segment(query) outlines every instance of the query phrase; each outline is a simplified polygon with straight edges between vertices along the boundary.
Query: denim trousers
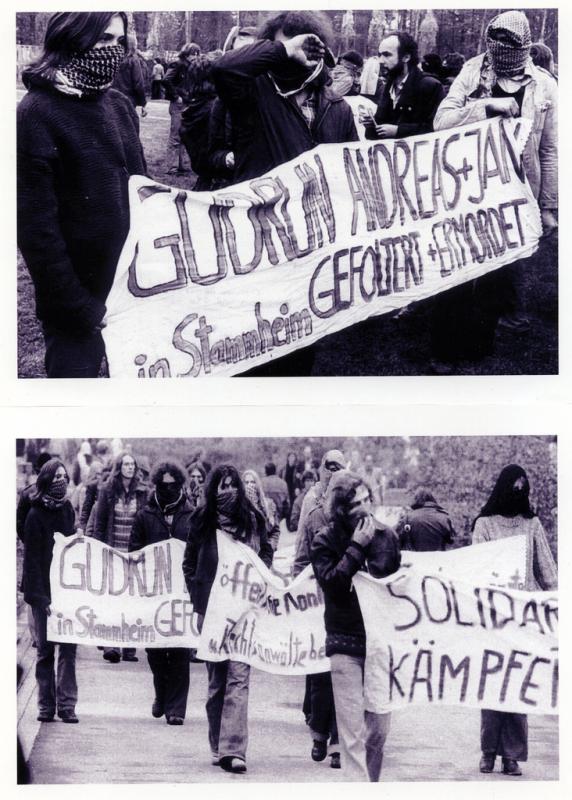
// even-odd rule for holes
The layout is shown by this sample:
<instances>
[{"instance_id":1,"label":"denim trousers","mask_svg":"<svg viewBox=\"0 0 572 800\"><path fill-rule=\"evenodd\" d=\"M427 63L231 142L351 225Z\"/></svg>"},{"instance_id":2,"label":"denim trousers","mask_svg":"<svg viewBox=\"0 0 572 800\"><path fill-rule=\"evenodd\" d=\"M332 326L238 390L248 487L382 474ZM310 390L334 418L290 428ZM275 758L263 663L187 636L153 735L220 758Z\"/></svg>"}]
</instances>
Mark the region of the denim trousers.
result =
<instances>
[{"instance_id":1,"label":"denim trousers","mask_svg":"<svg viewBox=\"0 0 572 800\"><path fill-rule=\"evenodd\" d=\"M340 746L343 780L379 782L382 767L384 746L390 727L391 713L379 714L365 710L364 701L364 656L351 656L343 654L330 655L332 681Z\"/></svg>"},{"instance_id":2,"label":"denim trousers","mask_svg":"<svg viewBox=\"0 0 572 800\"><path fill-rule=\"evenodd\" d=\"M184 106L173 101L169 103L170 127L167 149L167 159L169 168L176 168L183 169L188 161L185 148L180 138L181 119Z\"/></svg>"},{"instance_id":3,"label":"denim trousers","mask_svg":"<svg viewBox=\"0 0 572 800\"><path fill-rule=\"evenodd\" d=\"M65 643L58 644L57 671L55 665L55 654L56 644L47 640L47 616L45 609L33 605L32 609L34 618L37 648L36 657L36 676L38 691L38 707L40 712L52 714L58 711L66 710L75 711L78 695L75 666L77 645Z\"/></svg>"},{"instance_id":4,"label":"denim trousers","mask_svg":"<svg viewBox=\"0 0 572 800\"><path fill-rule=\"evenodd\" d=\"M250 666L241 662L228 660L221 662L207 662L208 682L208 698L206 704L206 710L209 728L209 743L213 756L224 757L238 757L245 759L248 740L248 707Z\"/></svg>"},{"instance_id":5,"label":"denim trousers","mask_svg":"<svg viewBox=\"0 0 572 800\"><path fill-rule=\"evenodd\" d=\"M186 714L187 701L190 682L190 656L191 652L189 648L148 648L146 652L149 665L152 672L156 699L163 705L165 716L176 716L184 719Z\"/></svg>"},{"instance_id":6,"label":"denim trousers","mask_svg":"<svg viewBox=\"0 0 572 800\"><path fill-rule=\"evenodd\" d=\"M483 754L521 761L526 761L528 753L528 727L526 715L515 713L484 709L481 712L481 749Z\"/></svg>"}]
</instances>

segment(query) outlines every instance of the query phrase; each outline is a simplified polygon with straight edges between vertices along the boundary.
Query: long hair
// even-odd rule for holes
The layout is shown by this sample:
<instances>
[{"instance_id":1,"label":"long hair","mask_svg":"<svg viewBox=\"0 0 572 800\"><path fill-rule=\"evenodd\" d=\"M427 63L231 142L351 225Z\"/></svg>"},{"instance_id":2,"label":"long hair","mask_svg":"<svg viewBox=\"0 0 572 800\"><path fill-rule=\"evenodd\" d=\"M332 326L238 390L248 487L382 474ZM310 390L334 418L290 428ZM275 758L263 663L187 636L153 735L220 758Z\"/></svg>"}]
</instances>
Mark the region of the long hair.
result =
<instances>
[{"instance_id":1,"label":"long hair","mask_svg":"<svg viewBox=\"0 0 572 800\"><path fill-rule=\"evenodd\" d=\"M185 485L187 477L185 470L177 461L163 461L156 466L151 477L152 484L156 485L160 482L165 474L170 474L182 487Z\"/></svg>"},{"instance_id":2,"label":"long hair","mask_svg":"<svg viewBox=\"0 0 572 800\"><path fill-rule=\"evenodd\" d=\"M328 47L332 47L333 37L333 30L329 19L324 13L317 11L285 11L266 19L259 30L259 39L273 40L276 34L280 29L287 37L293 37L302 34L314 34Z\"/></svg>"},{"instance_id":3,"label":"long hair","mask_svg":"<svg viewBox=\"0 0 572 800\"><path fill-rule=\"evenodd\" d=\"M34 499L38 499L48 491L54 479L55 474L60 467L63 467L66 473L66 477L69 483L69 476L66 468L63 462L57 458L52 458L42 466L39 472L35 486Z\"/></svg>"},{"instance_id":4,"label":"long hair","mask_svg":"<svg viewBox=\"0 0 572 800\"><path fill-rule=\"evenodd\" d=\"M525 470L517 464L511 464L504 468L499 475L489 498L473 523L473 528L477 518L496 515L507 516L514 516L515 512L511 502L514 483L521 477L525 480L522 503L517 513L529 519L535 517L536 513L530 504L529 498L530 486Z\"/></svg>"},{"instance_id":5,"label":"long hair","mask_svg":"<svg viewBox=\"0 0 572 800\"><path fill-rule=\"evenodd\" d=\"M134 474L130 482L128 490L128 495L133 492L139 482L138 467L137 461L131 452L124 450L118 454L114 461L108 478L106 482L112 489L115 495L118 496L123 493L123 486L121 470L123 459L127 456L131 457L135 463L135 469Z\"/></svg>"},{"instance_id":6,"label":"long hair","mask_svg":"<svg viewBox=\"0 0 572 800\"><path fill-rule=\"evenodd\" d=\"M225 478L230 477L233 485L237 490L237 501L236 522L238 530L245 534L245 538L249 538L252 533L255 522L258 518L256 510L246 495L243 482L238 471L233 465L223 464L216 467L209 475L206 487L204 504L197 509L193 517L196 527L198 538L202 540L215 535L217 527L217 499L219 486Z\"/></svg>"},{"instance_id":7,"label":"long hair","mask_svg":"<svg viewBox=\"0 0 572 800\"><path fill-rule=\"evenodd\" d=\"M265 495L260 477L256 471L252 469L248 469L243 472L242 477L243 481L246 481L247 476L251 476L255 483L260 501L261 509L266 515L269 520L272 516L270 512L268 499Z\"/></svg>"},{"instance_id":8,"label":"long hair","mask_svg":"<svg viewBox=\"0 0 572 800\"><path fill-rule=\"evenodd\" d=\"M71 60L74 55L83 53L91 48L96 44L114 16L119 15L123 20L126 35L128 27L128 20L125 12L57 12L50 17L45 34L44 49L39 59L24 70L22 77L24 85L28 86L33 79L42 79L48 82L53 82L56 72Z\"/></svg>"}]
</instances>

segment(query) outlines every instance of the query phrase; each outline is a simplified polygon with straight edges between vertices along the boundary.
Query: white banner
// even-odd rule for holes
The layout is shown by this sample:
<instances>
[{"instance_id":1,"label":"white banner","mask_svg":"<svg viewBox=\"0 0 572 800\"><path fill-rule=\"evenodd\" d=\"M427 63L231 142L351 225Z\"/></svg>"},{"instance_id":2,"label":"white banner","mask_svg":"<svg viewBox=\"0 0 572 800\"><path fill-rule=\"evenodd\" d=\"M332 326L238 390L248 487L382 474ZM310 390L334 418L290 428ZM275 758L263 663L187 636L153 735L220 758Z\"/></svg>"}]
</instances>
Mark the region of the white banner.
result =
<instances>
[{"instance_id":1,"label":"white banner","mask_svg":"<svg viewBox=\"0 0 572 800\"><path fill-rule=\"evenodd\" d=\"M161 185L139 175L129 179L131 225L107 303L106 326L103 331L111 376L154 377L231 376L307 345L328 334L433 295L534 253L541 233L540 213L523 170L521 155L531 128L531 121L496 118L473 125L405 139L320 146L262 176L219 191L195 193Z\"/></svg>"},{"instance_id":2,"label":"white banner","mask_svg":"<svg viewBox=\"0 0 572 800\"><path fill-rule=\"evenodd\" d=\"M50 576L52 614L48 617L48 639L53 641L105 646L158 648L197 647L199 638L196 620L185 584L182 567L185 544L175 537L130 553L122 553L90 537L78 536L66 537L56 532Z\"/></svg>"},{"instance_id":3,"label":"white banner","mask_svg":"<svg viewBox=\"0 0 572 800\"><path fill-rule=\"evenodd\" d=\"M324 602L322 592L309 565L285 589L283 580L271 572L251 549L217 531L218 566L203 625L198 656L210 661L237 660L266 671L290 675L308 674L329 671L330 665L325 655Z\"/></svg>"},{"instance_id":4,"label":"white banner","mask_svg":"<svg viewBox=\"0 0 572 800\"><path fill-rule=\"evenodd\" d=\"M367 650L364 685L367 709L378 713L410 705L458 705L524 713L556 714L558 705L558 592L525 592L521 590L526 567L526 536L515 536L507 539L440 553L403 553L404 564L397 574L378 581L364 573L357 573L354 582L366 626Z\"/></svg>"}]
</instances>

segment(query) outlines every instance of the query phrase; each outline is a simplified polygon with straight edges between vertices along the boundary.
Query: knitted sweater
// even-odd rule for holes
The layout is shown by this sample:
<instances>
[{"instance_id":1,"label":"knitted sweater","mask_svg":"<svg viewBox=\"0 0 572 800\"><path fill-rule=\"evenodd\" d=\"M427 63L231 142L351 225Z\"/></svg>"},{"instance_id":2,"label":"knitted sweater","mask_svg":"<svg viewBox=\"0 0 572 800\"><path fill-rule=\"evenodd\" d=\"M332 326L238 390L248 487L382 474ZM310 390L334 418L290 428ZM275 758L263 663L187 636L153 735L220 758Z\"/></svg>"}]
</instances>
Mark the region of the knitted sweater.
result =
<instances>
[{"instance_id":1,"label":"knitted sweater","mask_svg":"<svg viewBox=\"0 0 572 800\"><path fill-rule=\"evenodd\" d=\"M132 174L146 174L146 164L138 133L138 119L131 103L123 94L111 89L98 96L81 98L64 94L50 87L33 86L19 104L17 120L18 194L18 243L35 285L37 316L45 323L61 331L72 333L88 332L102 320L105 312L104 303L112 284L117 264L129 227L128 180Z\"/></svg>"}]
</instances>

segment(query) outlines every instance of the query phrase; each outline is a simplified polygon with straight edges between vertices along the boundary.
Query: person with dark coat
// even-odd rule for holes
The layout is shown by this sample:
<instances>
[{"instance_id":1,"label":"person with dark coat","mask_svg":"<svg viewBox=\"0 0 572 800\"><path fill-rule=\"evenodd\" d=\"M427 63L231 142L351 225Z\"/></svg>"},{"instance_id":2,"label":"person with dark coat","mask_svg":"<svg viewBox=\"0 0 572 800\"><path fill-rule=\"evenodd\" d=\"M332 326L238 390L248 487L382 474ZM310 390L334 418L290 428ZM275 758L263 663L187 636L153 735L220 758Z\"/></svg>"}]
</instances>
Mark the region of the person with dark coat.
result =
<instances>
[{"instance_id":1,"label":"person with dark coat","mask_svg":"<svg viewBox=\"0 0 572 800\"><path fill-rule=\"evenodd\" d=\"M300 490L302 485L301 480L301 474L298 470L298 460L297 455L293 450L287 454L287 460L285 465L280 472L280 478L284 480L288 486L289 504L291 510L297 494Z\"/></svg>"},{"instance_id":2,"label":"person with dark coat","mask_svg":"<svg viewBox=\"0 0 572 800\"><path fill-rule=\"evenodd\" d=\"M167 148L168 174L183 174L189 171L185 165L185 148L180 137L181 119L183 110L192 98L189 91L188 72L189 65L200 55L200 47L196 44L191 42L186 44L179 53L176 61L169 64L162 80L166 98L169 102L170 128Z\"/></svg>"},{"instance_id":3,"label":"person with dark coat","mask_svg":"<svg viewBox=\"0 0 572 800\"><path fill-rule=\"evenodd\" d=\"M421 488L416 491L411 507L397 525L396 530L399 536L401 549L417 551L442 551L452 544L456 535L450 516L436 501L432 493L427 488Z\"/></svg>"},{"instance_id":4,"label":"person with dark coat","mask_svg":"<svg viewBox=\"0 0 572 800\"><path fill-rule=\"evenodd\" d=\"M116 457L109 477L102 485L98 493L95 515L93 538L98 540L121 552L128 552L131 530L135 516L145 506L147 499L147 488L140 483L137 462L129 452L123 451ZM138 661L135 648L104 647L103 658L112 663L117 663L122 659L126 661Z\"/></svg>"},{"instance_id":5,"label":"person with dark coat","mask_svg":"<svg viewBox=\"0 0 572 800\"><path fill-rule=\"evenodd\" d=\"M186 542L191 528L191 516L194 510L184 491L186 477L183 468L172 461L166 461L159 464L154 471L152 478L154 489L146 505L135 516L129 542L129 552L139 550L149 545L173 538ZM153 677L155 697L152 707L152 717L159 718L165 714L167 725L184 725L189 687L189 668L191 653L190 648L172 648L146 648L147 658Z\"/></svg>"},{"instance_id":6,"label":"person with dark coat","mask_svg":"<svg viewBox=\"0 0 572 800\"><path fill-rule=\"evenodd\" d=\"M217 530L221 530L254 550L266 566L271 567L273 551L267 537L265 520L248 499L243 481L233 465L219 465L209 476L204 503L193 515L183 562L183 570L195 613L199 614L200 628L206 611L218 564ZM206 662L208 677L208 698L206 703L212 764L232 773L246 773L246 751L248 736L248 703L250 666L239 661L227 660L219 662Z\"/></svg>"},{"instance_id":7,"label":"person with dark coat","mask_svg":"<svg viewBox=\"0 0 572 800\"><path fill-rule=\"evenodd\" d=\"M130 99L134 107L141 107L142 111L142 116L146 116L147 112L146 108L147 100L146 96L147 78L147 72L146 67L137 52L137 40L134 34L130 33L126 35L126 55L119 68L113 82L112 87L123 94Z\"/></svg>"},{"instance_id":8,"label":"person with dark coat","mask_svg":"<svg viewBox=\"0 0 572 800\"><path fill-rule=\"evenodd\" d=\"M402 138L432 132L434 116L443 97L443 87L439 80L422 72L418 66L419 60L417 43L407 32L397 31L383 39L379 47L380 71L386 76L387 80L374 120L367 116L360 120L366 127L366 139Z\"/></svg>"},{"instance_id":9,"label":"person with dark coat","mask_svg":"<svg viewBox=\"0 0 572 800\"><path fill-rule=\"evenodd\" d=\"M47 619L51 614L50 570L53 554L55 532L71 537L75 532L75 515L72 505L66 497L70 479L63 463L57 459L51 459L40 469L31 508L27 515L24 526L25 545L23 566L22 589L25 602L31 606L34 618L37 650L36 655L36 675L38 694L38 721L43 722L52 722L56 713L65 723L78 723L75 711L78 695L75 664L77 644L58 643L57 672L55 666L55 644L47 639Z\"/></svg>"},{"instance_id":10,"label":"person with dark coat","mask_svg":"<svg viewBox=\"0 0 572 800\"><path fill-rule=\"evenodd\" d=\"M326 513L329 523L312 539L311 560L316 578L324 593L325 608L326 654L330 659L332 681L341 753L342 779L378 782L381 774L384 744L389 730L390 715L364 711L364 673L366 638L364 623L356 593L352 588L352 577L361 569L367 569L375 578L387 577L400 567L400 552L397 536L392 529L378 522L372 515L372 496L369 487L359 476L347 471L337 479L327 496Z\"/></svg>"},{"instance_id":11,"label":"person with dark coat","mask_svg":"<svg viewBox=\"0 0 572 800\"><path fill-rule=\"evenodd\" d=\"M314 471L307 470L303 473L301 481L302 487L296 496L289 515L288 522L288 530L294 532L298 530L298 527L301 516L302 506L307 493L312 486L316 483L316 479Z\"/></svg>"},{"instance_id":12,"label":"person with dark coat","mask_svg":"<svg viewBox=\"0 0 572 800\"><path fill-rule=\"evenodd\" d=\"M211 113L217 96L211 77L213 63L212 58L206 55L198 55L188 64L186 77L187 87L187 101L181 115L180 136L181 141L185 147L191 163L191 167L197 178L193 186L193 191L206 191L212 189L214 176L211 172L209 157L209 134Z\"/></svg>"},{"instance_id":13,"label":"person with dark coat","mask_svg":"<svg viewBox=\"0 0 572 800\"><path fill-rule=\"evenodd\" d=\"M125 54L126 15L101 12L65 12L53 14L47 25L43 55L22 73L28 91L19 104L17 114L17 168L18 244L34 283L37 315L42 324L46 347L45 364L48 377L97 377L105 354L101 329L106 311L105 302L112 285L118 260L129 229L128 179L132 175L146 173L147 169L139 135L138 117L130 101L110 86Z\"/></svg>"},{"instance_id":14,"label":"person with dark coat","mask_svg":"<svg viewBox=\"0 0 572 800\"><path fill-rule=\"evenodd\" d=\"M17 535L21 542L24 543L24 528L27 515L32 506L32 501L36 491L36 483L34 482L25 487L21 493L18 501L16 513L16 527ZM36 478L44 464L48 462L52 458L50 454L46 452L41 452L34 462L33 467Z\"/></svg>"}]
</instances>

